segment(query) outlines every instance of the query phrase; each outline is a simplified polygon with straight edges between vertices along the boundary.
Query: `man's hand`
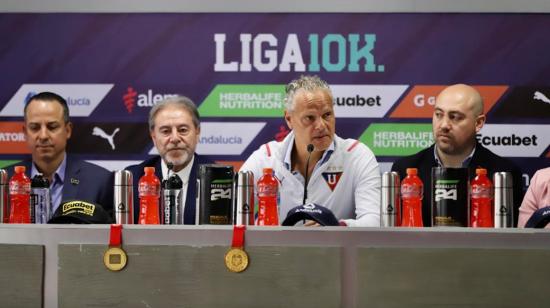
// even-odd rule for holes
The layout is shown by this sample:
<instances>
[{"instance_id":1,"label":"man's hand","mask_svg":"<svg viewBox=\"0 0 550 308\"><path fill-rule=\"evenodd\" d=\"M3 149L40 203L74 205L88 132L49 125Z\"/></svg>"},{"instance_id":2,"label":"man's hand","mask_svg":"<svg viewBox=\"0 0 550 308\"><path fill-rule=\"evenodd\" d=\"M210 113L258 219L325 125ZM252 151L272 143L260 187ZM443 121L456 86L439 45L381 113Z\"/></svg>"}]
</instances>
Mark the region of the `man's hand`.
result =
<instances>
[{"instance_id":1,"label":"man's hand","mask_svg":"<svg viewBox=\"0 0 550 308\"><path fill-rule=\"evenodd\" d=\"M304 222L304 226L309 227L319 227L322 226L318 223L312 220L307 220Z\"/></svg>"}]
</instances>

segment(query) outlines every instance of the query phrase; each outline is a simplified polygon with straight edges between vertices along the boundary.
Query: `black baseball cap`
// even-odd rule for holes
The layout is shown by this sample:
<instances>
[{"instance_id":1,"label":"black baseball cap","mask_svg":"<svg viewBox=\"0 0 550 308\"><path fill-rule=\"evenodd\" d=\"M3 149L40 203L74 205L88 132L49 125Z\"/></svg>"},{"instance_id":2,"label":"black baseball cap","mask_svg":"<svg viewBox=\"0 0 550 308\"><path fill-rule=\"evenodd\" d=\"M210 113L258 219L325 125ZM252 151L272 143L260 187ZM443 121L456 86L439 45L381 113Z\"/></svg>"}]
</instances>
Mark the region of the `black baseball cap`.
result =
<instances>
[{"instance_id":1,"label":"black baseball cap","mask_svg":"<svg viewBox=\"0 0 550 308\"><path fill-rule=\"evenodd\" d=\"M525 228L544 228L550 221L550 206L549 206L538 209L534 212L527 222L525 226Z\"/></svg>"},{"instance_id":2,"label":"black baseball cap","mask_svg":"<svg viewBox=\"0 0 550 308\"><path fill-rule=\"evenodd\" d=\"M90 202L79 200L70 200L60 204L49 221L50 224L111 224L112 220L109 214L99 205Z\"/></svg>"},{"instance_id":3,"label":"black baseball cap","mask_svg":"<svg viewBox=\"0 0 550 308\"><path fill-rule=\"evenodd\" d=\"M307 204L298 206L291 209L288 213L286 218L281 225L286 226L291 226L295 225L298 221L307 220L312 220L318 223L323 226L339 226L339 222L334 215L333 212L325 207L312 203Z\"/></svg>"}]
</instances>

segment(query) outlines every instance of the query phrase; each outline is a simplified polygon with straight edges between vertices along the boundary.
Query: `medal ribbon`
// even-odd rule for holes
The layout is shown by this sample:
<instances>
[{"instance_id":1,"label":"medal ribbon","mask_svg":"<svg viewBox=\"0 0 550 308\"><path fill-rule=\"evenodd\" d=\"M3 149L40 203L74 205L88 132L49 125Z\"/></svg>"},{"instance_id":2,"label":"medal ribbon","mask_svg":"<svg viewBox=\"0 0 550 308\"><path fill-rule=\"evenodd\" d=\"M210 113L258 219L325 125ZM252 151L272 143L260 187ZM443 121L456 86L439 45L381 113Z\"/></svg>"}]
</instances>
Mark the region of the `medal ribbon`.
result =
<instances>
[{"instance_id":1,"label":"medal ribbon","mask_svg":"<svg viewBox=\"0 0 550 308\"><path fill-rule=\"evenodd\" d=\"M122 225L120 224L111 224L110 233L110 237L109 246L112 247L120 247L122 242Z\"/></svg>"},{"instance_id":2,"label":"medal ribbon","mask_svg":"<svg viewBox=\"0 0 550 308\"><path fill-rule=\"evenodd\" d=\"M244 246L244 235L246 227L245 225L235 225L233 231L232 248L243 248Z\"/></svg>"}]
</instances>

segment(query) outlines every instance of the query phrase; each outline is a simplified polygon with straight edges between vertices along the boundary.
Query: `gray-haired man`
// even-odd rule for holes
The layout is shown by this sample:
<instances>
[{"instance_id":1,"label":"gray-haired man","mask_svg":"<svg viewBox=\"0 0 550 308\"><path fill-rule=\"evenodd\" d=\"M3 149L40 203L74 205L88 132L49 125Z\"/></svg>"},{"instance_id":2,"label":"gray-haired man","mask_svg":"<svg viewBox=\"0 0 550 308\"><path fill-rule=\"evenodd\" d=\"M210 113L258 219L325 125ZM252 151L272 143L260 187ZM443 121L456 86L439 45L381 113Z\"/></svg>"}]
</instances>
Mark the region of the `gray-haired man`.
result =
<instances>
[{"instance_id":1,"label":"gray-haired man","mask_svg":"<svg viewBox=\"0 0 550 308\"><path fill-rule=\"evenodd\" d=\"M168 172L167 163L173 164L172 171L178 174L184 183L183 190L187 192L183 201L185 205L184 212L184 224L195 224L195 201L196 191L195 182L197 165L210 162L194 153L199 140L200 134L200 117L195 105L188 97L176 96L161 101L152 108L149 114L149 128L151 137L159 155L145 161L138 165L134 165L127 168L134 175L134 220L137 224L139 213L139 202L137 182L144 173L144 167L155 167L155 174L161 180L167 178Z\"/></svg>"},{"instance_id":2,"label":"gray-haired man","mask_svg":"<svg viewBox=\"0 0 550 308\"><path fill-rule=\"evenodd\" d=\"M331 210L342 225L355 226L380 226L380 172L375 156L367 146L354 139L342 139L335 134L335 121L332 93L327 83L316 76L303 76L287 84L286 91L284 118L291 131L282 142L273 141L263 145L248 158L240 170L253 171L256 180L261 176L263 168L272 168L280 183L280 221L284 219L291 208L303 204L303 190L306 174L310 177L308 184L308 197L306 201L321 205ZM313 151L309 154L308 145L313 145ZM307 161L311 154L307 171L306 169Z\"/></svg>"}]
</instances>

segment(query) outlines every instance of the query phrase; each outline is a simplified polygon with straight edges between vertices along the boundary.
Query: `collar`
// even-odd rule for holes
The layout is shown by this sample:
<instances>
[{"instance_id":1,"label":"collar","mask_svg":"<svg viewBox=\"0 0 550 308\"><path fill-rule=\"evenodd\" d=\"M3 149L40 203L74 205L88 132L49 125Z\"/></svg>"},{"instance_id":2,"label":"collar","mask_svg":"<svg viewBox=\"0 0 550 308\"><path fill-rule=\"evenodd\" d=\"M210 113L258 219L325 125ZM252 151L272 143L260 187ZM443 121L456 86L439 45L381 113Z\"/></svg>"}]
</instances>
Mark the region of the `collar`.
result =
<instances>
[{"instance_id":1,"label":"collar","mask_svg":"<svg viewBox=\"0 0 550 308\"><path fill-rule=\"evenodd\" d=\"M476 149L476 145L475 145L470 154L463 160L461 165L462 165L463 168L468 167L472 159ZM438 167L444 167L438 155L437 150L437 145L434 145L434 157Z\"/></svg>"},{"instance_id":2,"label":"collar","mask_svg":"<svg viewBox=\"0 0 550 308\"><path fill-rule=\"evenodd\" d=\"M295 137L293 131L291 131L288 136L289 140L290 139L286 146L284 159L283 161L284 165L287 170L292 171L291 168L292 164L291 163L291 155L294 145ZM321 158L315 167L316 168L321 165L327 162L330 158L335 149L335 144L336 142L335 137L333 141L327 150L325 150Z\"/></svg>"},{"instance_id":3,"label":"collar","mask_svg":"<svg viewBox=\"0 0 550 308\"><path fill-rule=\"evenodd\" d=\"M52 177L52 183L50 183L50 186L56 181L62 184L64 183L65 174L66 170L67 162L67 156L68 155L64 154L64 158L61 163L56 170ZM31 179L39 173L41 173L36 166L34 162L31 165Z\"/></svg>"},{"instance_id":4,"label":"collar","mask_svg":"<svg viewBox=\"0 0 550 308\"><path fill-rule=\"evenodd\" d=\"M194 161L195 155L193 155L192 159L191 159L186 167L176 173L181 179L184 185L187 185L189 181L189 178ZM161 164L162 178L164 179L168 178L168 168L165 162L161 156Z\"/></svg>"}]
</instances>

